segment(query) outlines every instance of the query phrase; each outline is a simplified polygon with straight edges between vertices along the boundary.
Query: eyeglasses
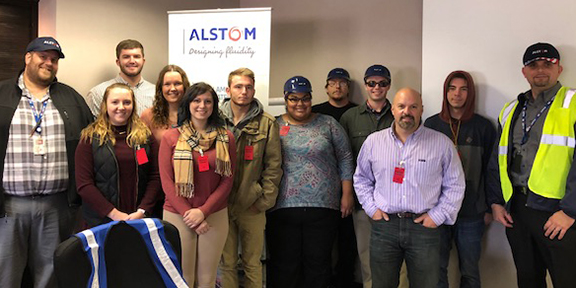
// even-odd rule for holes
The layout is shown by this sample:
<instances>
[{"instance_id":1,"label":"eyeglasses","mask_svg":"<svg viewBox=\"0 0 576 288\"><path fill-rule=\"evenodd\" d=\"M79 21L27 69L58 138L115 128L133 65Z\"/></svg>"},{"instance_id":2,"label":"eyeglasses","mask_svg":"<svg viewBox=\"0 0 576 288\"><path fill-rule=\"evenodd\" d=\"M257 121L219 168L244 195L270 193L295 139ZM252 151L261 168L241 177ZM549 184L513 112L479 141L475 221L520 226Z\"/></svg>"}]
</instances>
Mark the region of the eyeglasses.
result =
<instances>
[{"instance_id":1,"label":"eyeglasses","mask_svg":"<svg viewBox=\"0 0 576 288\"><path fill-rule=\"evenodd\" d=\"M348 86L348 82L346 81L328 81L328 86L333 87L337 86L338 84L340 87L344 87Z\"/></svg>"},{"instance_id":2,"label":"eyeglasses","mask_svg":"<svg viewBox=\"0 0 576 288\"><path fill-rule=\"evenodd\" d=\"M291 97L285 98L292 104L296 104L301 101L303 104L310 103L312 98L313 97L308 96L307 97L299 98L295 97Z\"/></svg>"},{"instance_id":3,"label":"eyeglasses","mask_svg":"<svg viewBox=\"0 0 576 288\"><path fill-rule=\"evenodd\" d=\"M375 86L378 85L382 88L387 87L391 84L387 81L383 81L385 80L379 82L373 81L368 81L364 83L371 88L377 87Z\"/></svg>"}]
</instances>

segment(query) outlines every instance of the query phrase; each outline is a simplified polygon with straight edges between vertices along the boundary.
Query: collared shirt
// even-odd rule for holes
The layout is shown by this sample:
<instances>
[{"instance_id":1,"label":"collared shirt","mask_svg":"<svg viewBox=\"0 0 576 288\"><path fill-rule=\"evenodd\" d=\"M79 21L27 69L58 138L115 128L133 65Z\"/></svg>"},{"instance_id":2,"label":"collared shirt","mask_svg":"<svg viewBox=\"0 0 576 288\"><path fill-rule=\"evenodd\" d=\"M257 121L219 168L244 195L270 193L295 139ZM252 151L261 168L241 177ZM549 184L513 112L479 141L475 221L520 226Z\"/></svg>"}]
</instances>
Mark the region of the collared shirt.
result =
<instances>
[{"instance_id":1,"label":"collared shirt","mask_svg":"<svg viewBox=\"0 0 576 288\"><path fill-rule=\"evenodd\" d=\"M68 187L68 166L66 148L64 123L58 111L52 102L49 91L39 100L33 97L25 87L22 74L19 76L18 85L22 91L22 96L11 122L4 165L3 186L7 194L19 196L26 196L42 194L53 194L65 191ZM41 134L46 144L46 153L42 155L34 155L33 149L34 143L31 132L36 125L34 114L30 106L30 100L33 101L36 111L40 112L45 101L47 105L41 123Z\"/></svg>"},{"instance_id":2,"label":"collared shirt","mask_svg":"<svg viewBox=\"0 0 576 288\"><path fill-rule=\"evenodd\" d=\"M457 153L450 139L441 133L425 127L421 125L418 129L407 138L405 144L397 138L392 128L373 133L367 138L362 147L357 162L357 166L354 178L354 187L359 200L367 214L372 217L378 209L386 213L410 212L415 213L427 213L437 225L446 224L454 224L464 196L465 186L465 180L463 170ZM402 184L393 182L396 167L405 169Z\"/></svg>"},{"instance_id":3,"label":"collared shirt","mask_svg":"<svg viewBox=\"0 0 576 288\"><path fill-rule=\"evenodd\" d=\"M358 106L348 109L342 116L339 122L347 133L351 144L354 159L356 159L363 144L367 137L374 132L390 127L390 126L393 121L393 117L390 110L391 105L387 99L386 103L381 112L381 115L377 115L371 112L371 110L367 105L366 101Z\"/></svg>"},{"instance_id":4,"label":"collared shirt","mask_svg":"<svg viewBox=\"0 0 576 288\"><path fill-rule=\"evenodd\" d=\"M512 124L513 131L512 133L513 139L512 141L515 153L522 157L514 157L511 164L514 168L514 159L522 159L515 165L521 167L519 172L510 169L510 178L513 186L518 186L527 187L528 180L541 139L543 126L549 109L546 109L536 121L528 134L527 142L522 146L521 143L523 136L522 114L523 104L527 100L526 119L526 124L528 127L533 120L550 99L555 96L562 86L559 81L553 87L543 92L534 100L531 90L519 96L519 103L516 109L518 111L515 123Z\"/></svg>"},{"instance_id":5,"label":"collared shirt","mask_svg":"<svg viewBox=\"0 0 576 288\"><path fill-rule=\"evenodd\" d=\"M138 115L140 115L144 110L153 106L155 91L155 85L141 78L140 82L135 87L130 86L134 92L136 100L136 106ZM119 74L116 78L103 82L92 88L89 92L87 98L87 103L93 115L97 117L100 112L100 107L106 88L111 85L117 83L121 83L131 86Z\"/></svg>"}]
</instances>

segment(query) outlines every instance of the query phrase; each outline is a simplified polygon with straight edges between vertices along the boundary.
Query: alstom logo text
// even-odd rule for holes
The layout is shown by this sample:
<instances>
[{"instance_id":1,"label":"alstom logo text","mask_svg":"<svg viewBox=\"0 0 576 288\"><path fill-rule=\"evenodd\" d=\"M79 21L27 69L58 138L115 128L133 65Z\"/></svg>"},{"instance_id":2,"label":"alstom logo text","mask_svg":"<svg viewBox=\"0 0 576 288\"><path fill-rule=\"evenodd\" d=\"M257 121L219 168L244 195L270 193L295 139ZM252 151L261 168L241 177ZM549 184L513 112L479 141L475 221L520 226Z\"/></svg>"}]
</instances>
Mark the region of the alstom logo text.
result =
<instances>
[{"instance_id":1,"label":"alstom logo text","mask_svg":"<svg viewBox=\"0 0 576 288\"><path fill-rule=\"evenodd\" d=\"M224 40L229 39L233 41L237 41L241 39L246 40L256 40L256 27L250 28L239 28L235 26L231 28L229 28L193 29L190 35L189 40L190 41L196 40L201 41L209 41Z\"/></svg>"}]
</instances>

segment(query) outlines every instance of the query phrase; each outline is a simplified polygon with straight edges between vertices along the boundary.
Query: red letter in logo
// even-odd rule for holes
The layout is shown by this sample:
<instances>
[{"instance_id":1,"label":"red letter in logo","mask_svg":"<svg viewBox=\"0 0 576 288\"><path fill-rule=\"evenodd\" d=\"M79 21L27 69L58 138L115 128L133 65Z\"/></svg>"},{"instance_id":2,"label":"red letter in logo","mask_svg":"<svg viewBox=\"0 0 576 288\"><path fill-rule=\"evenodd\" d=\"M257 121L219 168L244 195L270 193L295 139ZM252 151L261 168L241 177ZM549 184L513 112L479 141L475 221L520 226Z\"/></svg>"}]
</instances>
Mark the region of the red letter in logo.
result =
<instances>
[{"instance_id":1,"label":"red letter in logo","mask_svg":"<svg viewBox=\"0 0 576 288\"><path fill-rule=\"evenodd\" d=\"M241 33L240 29L239 29L235 26L231 28L228 33L229 39L231 39L233 41L238 41L241 37ZM237 36L238 37L233 37L233 33Z\"/></svg>"}]
</instances>

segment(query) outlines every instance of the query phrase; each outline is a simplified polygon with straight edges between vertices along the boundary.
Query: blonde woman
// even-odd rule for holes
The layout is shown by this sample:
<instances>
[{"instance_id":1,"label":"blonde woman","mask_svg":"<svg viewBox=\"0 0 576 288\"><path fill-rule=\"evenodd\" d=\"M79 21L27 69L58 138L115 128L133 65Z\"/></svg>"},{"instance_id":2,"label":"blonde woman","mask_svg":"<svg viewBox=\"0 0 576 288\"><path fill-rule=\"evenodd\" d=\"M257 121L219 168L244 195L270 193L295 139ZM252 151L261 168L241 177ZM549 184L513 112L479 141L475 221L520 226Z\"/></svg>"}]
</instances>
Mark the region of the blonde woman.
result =
<instances>
[{"instance_id":1,"label":"blonde woman","mask_svg":"<svg viewBox=\"0 0 576 288\"><path fill-rule=\"evenodd\" d=\"M182 244L182 266L184 277L191 287L215 287L216 271L228 234L228 215L227 208L228 196L232 187L236 155L235 144L233 134L225 129L218 111L218 96L210 85L203 83L195 83L185 94L179 109L177 129L172 129L165 133L160 145L159 158L160 174L166 199L164 206L164 219L176 226L180 233Z\"/></svg>"},{"instance_id":2,"label":"blonde woman","mask_svg":"<svg viewBox=\"0 0 576 288\"><path fill-rule=\"evenodd\" d=\"M135 99L133 91L126 84L116 83L106 89L97 119L82 131L81 140L77 148L75 162L77 189L83 201L82 211L89 228L114 220L127 220L143 218L150 212L156 201L160 188L160 182L156 157L154 150L155 142L150 131L139 118L135 110Z\"/></svg>"}]
</instances>

